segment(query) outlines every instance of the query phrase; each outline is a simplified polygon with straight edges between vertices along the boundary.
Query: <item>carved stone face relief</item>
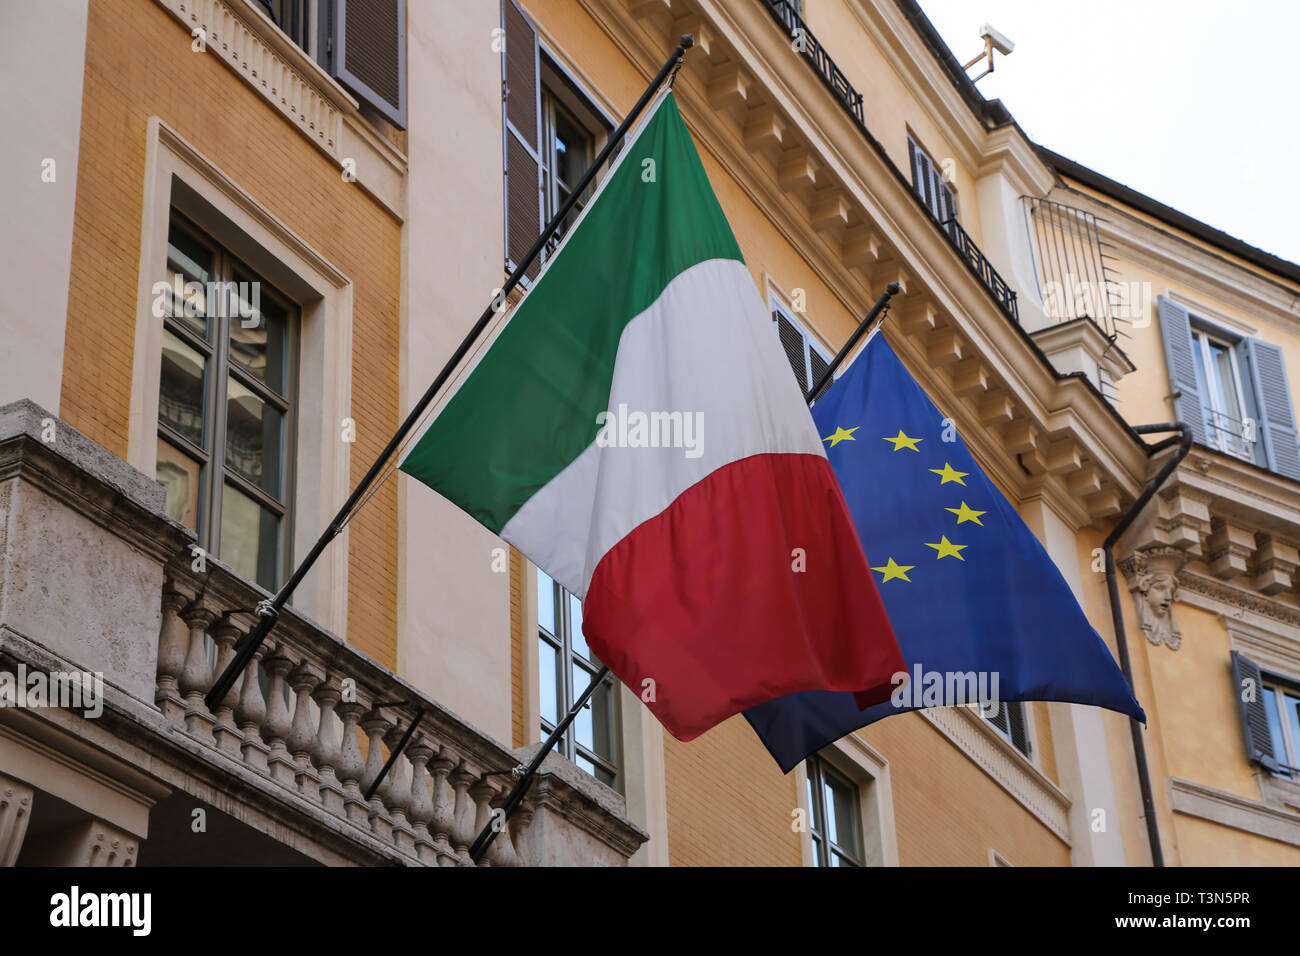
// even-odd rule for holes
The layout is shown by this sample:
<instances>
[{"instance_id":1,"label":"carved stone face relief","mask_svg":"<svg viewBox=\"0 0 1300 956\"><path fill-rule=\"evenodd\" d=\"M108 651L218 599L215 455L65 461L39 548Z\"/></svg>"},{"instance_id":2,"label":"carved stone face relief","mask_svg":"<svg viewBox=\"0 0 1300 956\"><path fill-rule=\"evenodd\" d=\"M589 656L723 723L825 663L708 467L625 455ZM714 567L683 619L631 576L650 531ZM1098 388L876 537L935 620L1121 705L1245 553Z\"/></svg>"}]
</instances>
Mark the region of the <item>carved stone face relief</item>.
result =
<instances>
[{"instance_id":1,"label":"carved stone face relief","mask_svg":"<svg viewBox=\"0 0 1300 956\"><path fill-rule=\"evenodd\" d=\"M1175 574L1167 570L1139 571L1134 580L1134 591L1139 625L1143 633L1153 645L1166 644L1175 651L1181 644L1181 633L1171 611L1177 595L1178 586Z\"/></svg>"}]
</instances>

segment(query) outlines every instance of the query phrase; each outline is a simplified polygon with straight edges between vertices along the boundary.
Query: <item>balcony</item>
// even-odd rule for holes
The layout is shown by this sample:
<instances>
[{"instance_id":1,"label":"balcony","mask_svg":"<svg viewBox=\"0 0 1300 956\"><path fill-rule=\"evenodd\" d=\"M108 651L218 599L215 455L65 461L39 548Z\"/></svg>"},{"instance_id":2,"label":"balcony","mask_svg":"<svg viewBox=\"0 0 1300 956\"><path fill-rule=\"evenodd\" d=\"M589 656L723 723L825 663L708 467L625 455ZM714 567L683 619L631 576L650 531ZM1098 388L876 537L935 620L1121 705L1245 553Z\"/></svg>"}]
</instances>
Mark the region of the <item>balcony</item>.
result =
<instances>
[{"instance_id":1,"label":"balcony","mask_svg":"<svg viewBox=\"0 0 1300 956\"><path fill-rule=\"evenodd\" d=\"M440 866L472 865L466 850L513 783L512 772L536 747L510 750L303 615L288 609L239 682L212 711L203 696L257 620L250 610L267 594L214 559L195 560L192 533L165 516L161 486L29 401L0 407L0 673L102 674L101 713L68 706L0 706L0 864L130 865L172 862ZM622 798L562 758L550 755L523 806L492 845L484 865L623 865L647 837L627 819ZM374 795L366 797L385 761L418 712L419 726ZM222 839L195 840L190 825L199 810Z\"/></svg>"},{"instance_id":2,"label":"balcony","mask_svg":"<svg viewBox=\"0 0 1300 956\"><path fill-rule=\"evenodd\" d=\"M761 0L774 19L791 39L793 49L801 54L821 79L823 83L869 139L874 142L865 123L862 94L858 93L832 59L826 49L808 28L792 4L784 0ZM1019 325L1017 294L993 267L973 240L954 218L941 223L930 215L974 274L990 293L1005 314ZM892 164L882 151L884 162Z\"/></svg>"}]
</instances>

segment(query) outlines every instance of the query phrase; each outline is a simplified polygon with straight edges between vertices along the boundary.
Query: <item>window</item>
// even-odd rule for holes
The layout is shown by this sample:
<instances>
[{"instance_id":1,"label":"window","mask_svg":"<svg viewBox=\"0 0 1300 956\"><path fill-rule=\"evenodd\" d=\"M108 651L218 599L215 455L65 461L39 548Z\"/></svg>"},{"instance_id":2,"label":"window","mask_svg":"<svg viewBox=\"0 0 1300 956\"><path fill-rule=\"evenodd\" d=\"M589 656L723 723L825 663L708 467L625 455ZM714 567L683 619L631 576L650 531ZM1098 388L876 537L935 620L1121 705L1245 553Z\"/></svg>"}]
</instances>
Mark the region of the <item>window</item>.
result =
<instances>
[{"instance_id":1,"label":"window","mask_svg":"<svg viewBox=\"0 0 1300 956\"><path fill-rule=\"evenodd\" d=\"M550 734L603 665L587 645L582 632L582 602L537 568L540 727L543 739ZM618 682L609 674L595 690L587 705L577 716L557 744L557 749L584 770L609 786L621 790Z\"/></svg>"},{"instance_id":2,"label":"window","mask_svg":"<svg viewBox=\"0 0 1300 956\"><path fill-rule=\"evenodd\" d=\"M1027 726L1025 703L1002 701L997 704L996 713L988 713L992 709L980 706L979 713L997 732L1027 758L1031 757L1031 751Z\"/></svg>"},{"instance_id":3,"label":"window","mask_svg":"<svg viewBox=\"0 0 1300 956\"><path fill-rule=\"evenodd\" d=\"M613 126L561 67L542 51L535 27L515 0L504 0L501 17L506 36L505 55L502 60L505 191L505 271L512 272L536 240L543 227L560 208L590 166ZM562 225L539 259L545 260L580 213L581 201ZM542 263L536 260L526 273L526 280L536 279Z\"/></svg>"},{"instance_id":4,"label":"window","mask_svg":"<svg viewBox=\"0 0 1300 956\"><path fill-rule=\"evenodd\" d=\"M273 592L282 580L289 551L293 427L295 307L183 217L173 213L168 236L166 292L160 299L164 319L158 423L157 480L165 487L167 514L197 533L200 545L244 576Z\"/></svg>"},{"instance_id":5,"label":"window","mask_svg":"<svg viewBox=\"0 0 1300 956\"><path fill-rule=\"evenodd\" d=\"M862 835L861 800L858 788L851 780L819 756L812 756L806 762L808 800L811 816L811 833L815 866L860 867L865 865Z\"/></svg>"},{"instance_id":6,"label":"window","mask_svg":"<svg viewBox=\"0 0 1300 956\"><path fill-rule=\"evenodd\" d=\"M829 369L831 357L782 304L774 303L772 315L776 330L801 390L805 396L810 394L813 387Z\"/></svg>"},{"instance_id":7,"label":"window","mask_svg":"<svg viewBox=\"0 0 1300 956\"><path fill-rule=\"evenodd\" d=\"M595 154L595 137L562 103L552 91L544 87L542 93L542 196L543 220L549 222L571 195L574 187L588 169ZM594 183L570 212L557 231L547 251L554 247L577 219L585 202L594 191Z\"/></svg>"},{"instance_id":8,"label":"window","mask_svg":"<svg viewBox=\"0 0 1300 956\"><path fill-rule=\"evenodd\" d=\"M1159 296L1157 309L1161 328L1175 416L1189 425L1196 443L1247 460L1289 478L1300 480L1300 446L1286 368L1280 348L1254 337L1233 334L1168 297Z\"/></svg>"},{"instance_id":9,"label":"window","mask_svg":"<svg viewBox=\"0 0 1300 956\"><path fill-rule=\"evenodd\" d=\"M1206 444L1249 461L1253 459L1254 444L1252 430L1246 424L1247 419L1256 420L1253 407L1248 408L1243 385L1243 362L1234 343L1194 326L1191 333L1198 382L1200 386L1203 419L1206 430Z\"/></svg>"},{"instance_id":10,"label":"window","mask_svg":"<svg viewBox=\"0 0 1300 956\"><path fill-rule=\"evenodd\" d=\"M1275 675L1264 673L1262 689L1272 751L1279 768L1279 773L1300 780L1300 683L1288 681Z\"/></svg>"},{"instance_id":11,"label":"window","mask_svg":"<svg viewBox=\"0 0 1300 956\"><path fill-rule=\"evenodd\" d=\"M914 189L932 215L943 225L957 218L957 205L954 191L944 179L943 173L926 152L909 136L908 141L909 153Z\"/></svg>"},{"instance_id":12,"label":"window","mask_svg":"<svg viewBox=\"0 0 1300 956\"><path fill-rule=\"evenodd\" d=\"M251 4L271 19L288 38L368 107L402 130L406 125L406 0L248 0Z\"/></svg>"}]
</instances>

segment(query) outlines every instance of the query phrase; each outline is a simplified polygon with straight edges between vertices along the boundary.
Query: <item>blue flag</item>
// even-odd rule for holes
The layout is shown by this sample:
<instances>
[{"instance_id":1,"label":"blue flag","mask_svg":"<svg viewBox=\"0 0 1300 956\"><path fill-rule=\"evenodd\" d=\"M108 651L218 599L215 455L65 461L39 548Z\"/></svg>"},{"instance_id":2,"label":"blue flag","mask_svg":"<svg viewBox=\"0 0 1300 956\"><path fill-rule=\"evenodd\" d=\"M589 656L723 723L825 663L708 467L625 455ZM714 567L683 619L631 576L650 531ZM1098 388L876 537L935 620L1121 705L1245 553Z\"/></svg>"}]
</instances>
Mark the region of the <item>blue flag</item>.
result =
<instances>
[{"instance_id":1,"label":"blue flag","mask_svg":"<svg viewBox=\"0 0 1300 956\"><path fill-rule=\"evenodd\" d=\"M743 712L784 773L832 741L887 716L924 707L1007 701L1062 701L1100 706L1145 720L1145 716L1104 642L1089 622L1064 577L1009 502L980 469L955 431L904 367L879 334L812 409L908 667L908 680L899 679L892 700L860 710L852 693L809 691L778 698Z\"/></svg>"}]
</instances>

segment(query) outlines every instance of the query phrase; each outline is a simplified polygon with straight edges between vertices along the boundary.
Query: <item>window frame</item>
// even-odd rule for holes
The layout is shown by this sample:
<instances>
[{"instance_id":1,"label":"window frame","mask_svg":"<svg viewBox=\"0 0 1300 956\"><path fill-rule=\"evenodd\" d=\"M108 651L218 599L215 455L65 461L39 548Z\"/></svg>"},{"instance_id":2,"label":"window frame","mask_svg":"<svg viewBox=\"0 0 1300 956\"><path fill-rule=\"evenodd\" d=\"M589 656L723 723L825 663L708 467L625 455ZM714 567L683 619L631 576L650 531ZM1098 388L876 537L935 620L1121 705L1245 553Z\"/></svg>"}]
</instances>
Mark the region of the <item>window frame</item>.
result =
<instances>
[{"instance_id":1,"label":"window frame","mask_svg":"<svg viewBox=\"0 0 1300 956\"><path fill-rule=\"evenodd\" d=\"M867 856L864 843L863 796L858 782L820 754L812 754L805 759L804 765L807 793L809 800L809 833L812 845L812 865L818 867L830 867L832 854L852 867L864 869L867 865ZM827 834L827 810L824 799L825 781L829 777L848 787L851 795L849 805L855 846L851 850L831 840Z\"/></svg>"},{"instance_id":2,"label":"window frame","mask_svg":"<svg viewBox=\"0 0 1300 956\"><path fill-rule=\"evenodd\" d=\"M227 483L277 516L275 579L272 587L252 579L254 583L272 592L288 577L293 549L295 515L299 328L302 314L298 306L175 206L169 211L166 248L170 249L173 230L179 228L189 240L205 248L213 264L207 282L257 282L259 297L267 297L285 312L284 395L259 381L230 355L231 315L206 316L205 336L200 336L184 322L164 313L161 324L164 335L171 334L204 358L202 448L174 430L161 414L161 382L159 392L160 409L156 425L157 439L199 463L195 531L198 545L221 561L221 522ZM280 500L225 463L228 410L228 381L232 379L281 414ZM169 262L164 261L164 274L169 287L173 280Z\"/></svg>"},{"instance_id":3,"label":"window frame","mask_svg":"<svg viewBox=\"0 0 1300 956\"><path fill-rule=\"evenodd\" d=\"M536 640L550 645L557 653L560 672L557 676L556 686L559 694L557 717L561 721L586 687L574 687L573 672L575 666L593 678L602 665L574 651L572 637L573 622L569 610L569 599L576 597L541 569L533 566L537 602L540 606L544 575L550 583L559 633L555 635L545 627L538 610ZM556 749L586 773L576 758L581 757L610 774L612 782L599 781L620 793L624 792L625 766L622 738L622 715L620 683L611 672L604 679L611 711L608 731L611 743L612 759L602 757L577 740L576 717L557 742ZM542 677L543 659L538 653L538 703L537 724L543 740L553 732L556 726L542 714ZM592 709L595 693L584 709Z\"/></svg>"},{"instance_id":4,"label":"window frame","mask_svg":"<svg viewBox=\"0 0 1300 956\"><path fill-rule=\"evenodd\" d=\"M579 180L585 174L604 146L615 126L593 101L555 61L539 42L538 53L538 112L539 146L538 157L541 222L547 224L563 204L557 187L555 133L557 115L562 113L570 124L586 134L587 163L578 175ZM555 252L568 230L576 221L599 187L600 176L591 182L570 213L567 221L560 226L543 249L540 258L543 263ZM565 184L571 189L575 184Z\"/></svg>"},{"instance_id":5,"label":"window frame","mask_svg":"<svg viewBox=\"0 0 1300 956\"><path fill-rule=\"evenodd\" d=\"M1293 732L1290 722L1286 717L1280 698L1291 697L1300 707L1300 682L1272 671L1261 668L1261 689L1270 693L1272 703L1266 703L1266 714L1278 720L1280 734L1286 754L1274 754L1274 759L1280 767L1280 771L1266 771L1276 777L1300 781L1300 738ZM1273 725L1270 718L1270 733Z\"/></svg>"},{"instance_id":6,"label":"window frame","mask_svg":"<svg viewBox=\"0 0 1300 956\"><path fill-rule=\"evenodd\" d=\"M1250 415L1253 403L1248 405L1242 366L1248 359L1241 355L1242 339L1212 327L1198 316L1189 312L1189 326L1200 393L1201 407L1205 423L1206 444L1214 449L1252 463L1257 463L1253 446L1259 441L1247 443L1241 438L1235 439L1239 447L1234 447L1234 435L1219 424L1219 420L1236 421L1244 428L1247 419L1254 419L1258 430L1259 424L1257 411L1255 416ZM1221 407L1224 395L1217 365L1213 361L1211 345L1217 345L1227 352L1232 373L1234 390L1242 418L1235 420Z\"/></svg>"}]
</instances>

